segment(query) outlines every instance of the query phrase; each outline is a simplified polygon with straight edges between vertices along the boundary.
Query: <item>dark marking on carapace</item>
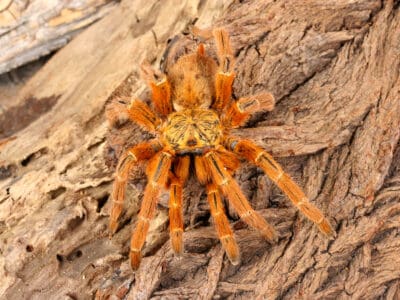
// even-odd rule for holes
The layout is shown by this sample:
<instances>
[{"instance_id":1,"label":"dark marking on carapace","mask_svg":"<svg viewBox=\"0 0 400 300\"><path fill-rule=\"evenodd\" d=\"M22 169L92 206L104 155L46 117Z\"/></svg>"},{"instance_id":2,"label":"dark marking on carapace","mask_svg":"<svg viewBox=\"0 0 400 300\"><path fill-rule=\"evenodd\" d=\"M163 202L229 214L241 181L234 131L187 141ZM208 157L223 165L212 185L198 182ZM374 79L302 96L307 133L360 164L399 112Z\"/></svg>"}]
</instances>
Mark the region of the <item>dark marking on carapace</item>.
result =
<instances>
[{"instance_id":1,"label":"dark marking on carapace","mask_svg":"<svg viewBox=\"0 0 400 300\"><path fill-rule=\"evenodd\" d=\"M189 139L188 141L187 139L186 145L190 147L193 147L197 145L197 141L194 139Z\"/></svg>"}]
</instances>

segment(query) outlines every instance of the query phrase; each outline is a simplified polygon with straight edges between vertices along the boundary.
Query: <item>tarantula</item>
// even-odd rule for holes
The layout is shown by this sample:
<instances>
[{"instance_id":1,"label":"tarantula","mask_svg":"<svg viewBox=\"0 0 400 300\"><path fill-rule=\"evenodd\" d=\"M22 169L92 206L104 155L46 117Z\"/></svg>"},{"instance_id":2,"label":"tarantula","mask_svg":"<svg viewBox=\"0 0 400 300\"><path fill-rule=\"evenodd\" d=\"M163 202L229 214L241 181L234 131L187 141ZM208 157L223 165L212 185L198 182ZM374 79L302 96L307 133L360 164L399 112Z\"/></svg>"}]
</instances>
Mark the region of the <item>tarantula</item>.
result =
<instances>
[{"instance_id":1,"label":"tarantula","mask_svg":"<svg viewBox=\"0 0 400 300\"><path fill-rule=\"evenodd\" d=\"M146 171L148 182L145 189L137 224L131 239L130 254L130 262L133 269L138 269L141 258L141 252L151 220L154 215L160 191L166 187L170 193L169 203L170 237L173 251L179 255L183 250L183 234L184 226L182 209L183 189L189 174L190 163L194 164L195 174L201 184L205 185L211 212L219 238L226 253L232 264L239 264L239 250L224 210L221 194L225 196L244 222L261 232L264 237L272 241L276 240L276 234L274 230L259 213L252 209L236 182L231 175L240 166L240 159L246 159L262 169L289 198L304 215L316 224L324 234L333 235L334 231L326 218L308 199L300 188L271 156L263 149L252 142L230 135L230 129L239 127L244 124L252 113L272 110L274 106L274 97L269 93L262 93L241 98L236 101L232 99L232 85L235 75L233 71L234 61L228 34L224 29L214 29L213 34L217 48L218 64L205 51L204 44L199 44L197 52L181 56L170 69L168 75L154 72L148 64L142 65L143 74L151 89L154 110L136 98L125 108L131 120L155 135L155 139L141 143L127 150L120 158L116 172L112 195L112 207L109 226L111 235L117 231L119 217L122 211L126 185L130 171L139 161L146 161L147 165Z\"/></svg>"}]
</instances>

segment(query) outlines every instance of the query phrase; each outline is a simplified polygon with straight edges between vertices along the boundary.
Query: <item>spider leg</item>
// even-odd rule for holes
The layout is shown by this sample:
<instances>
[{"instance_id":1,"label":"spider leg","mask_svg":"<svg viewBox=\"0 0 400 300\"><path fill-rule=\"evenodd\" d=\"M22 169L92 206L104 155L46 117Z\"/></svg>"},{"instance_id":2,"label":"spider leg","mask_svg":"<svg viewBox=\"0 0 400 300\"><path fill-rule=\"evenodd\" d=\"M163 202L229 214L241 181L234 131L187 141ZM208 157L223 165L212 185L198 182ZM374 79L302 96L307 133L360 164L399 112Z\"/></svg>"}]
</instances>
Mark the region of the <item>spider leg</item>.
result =
<instances>
[{"instance_id":1,"label":"spider leg","mask_svg":"<svg viewBox=\"0 0 400 300\"><path fill-rule=\"evenodd\" d=\"M205 163L211 175L213 181L222 191L224 195L228 198L229 202L238 213L242 220L252 227L260 231L263 236L272 241L276 241L277 239L275 231L270 224L268 224L264 218L252 208L240 189L240 187L225 168L220 159L217 152L211 151L204 156Z\"/></svg>"},{"instance_id":2,"label":"spider leg","mask_svg":"<svg viewBox=\"0 0 400 300\"><path fill-rule=\"evenodd\" d=\"M218 28L213 31L213 33L216 43L219 62L219 69L216 75L215 82L216 98L213 104L213 108L219 111L221 111L227 106L231 99L232 91L232 84L235 77L233 70L234 64L234 60L228 34L224 29Z\"/></svg>"},{"instance_id":3,"label":"spider leg","mask_svg":"<svg viewBox=\"0 0 400 300\"><path fill-rule=\"evenodd\" d=\"M112 126L117 123L121 120L129 118L132 121L136 123L146 130L154 133L158 127L161 123L161 121L155 114L147 104L138 99L135 99L131 101L130 105L127 106L121 98L119 101L114 101L109 104L106 109L106 116L109 123Z\"/></svg>"},{"instance_id":4,"label":"spider leg","mask_svg":"<svg viewBox=\"0 0 400 300\"><path fill-rule=\"evenodd\" d=\"M150 87L152 91L152 100L155 108L160 115L165 116L172 112L171 93L171 87L167 77L165 74L160 74L155 72L147 61L144 61L141 66L142 76L147 82Z\"/></svg>"},{"instance_id":5,"label":"spider leg","mask_svg":"<svg viewBox=\"0 0 400 300\"><path fill-rule=\"evenodd\" d=\"M169 207L170 231L171 244L173 251L177 254L181 254L183 251L183 214L182 210L183 194L183 186L187 179L189 174L190 156L184 156L178 158L174 167L174 171L175 175L171 174L170 194Z\"/></svg>"},{"instance_id":6,"label":"spider leg","mask_svg":"<svg viewBox=\"0 0 400 300\"><path fill-rule=\"evenodd\" d=\"M268 93L261 93L258 94L242 98L241 97L238 101L232 102L226 113L223 117L223 123L226 127L231 128L235 128L245 124L245 123L253 113L260 111L269 111L273 110L275 104L275 100L272 94Z\"/></svg>"},{"instance_id":7,"label":"spider leg","mask_svg":"<svg viewBox=\"0 0 400 300\"><path fill-rule=\"evenodd\" d=\"M164 187L168 178L169 171L171 164L171 158L172 156L169 152L161 151L150 160L146 172L148 176L148 183L145 189L140 211L138 215L138 221L131 238L130 251L130 261L132 269L137 269L139 266L141 258L141 252L150 224L150 220L153 218L155 211L160 190Z\"/></svg>"},{"instance_id":8,"label":"spider leg","mask_svg":"<svg viewBox=\"0 0 400 300\"><path fill-rule=\"evenodd\" d=\"M145 129L151 132L156 132L156 129L161 125L161 121L155 114L147 104L138 99L134 99L131 103L128 108L128 113L131 120L135 122L141 126Z\"/></svg>"},{"instance_id":9,"label":"spider leg","mask_svg":"<svg viewBox=\"0 0 400 300\"><path fill-rule=\"evenodd\" d=\"M123 208L123 204L125 197L125 193L126 185L129 175L130 170L140 161L149 159L157 153L161 149L161 145L155 140L153 141L141 143L131 148L124 153L121 157L118 164L116 172L115 179L113 186L112 197L112 206L109 223L110 235L114 234L118 227L118 220Z\"/></svg>"},{"instance_id":10,"label":"spider leg","mask_svg":"<svg viewBox=\"0 0 400 300\"><path fill-rule=\"evenodd\" d=\"M237 265L239 263L240 259L238 246L234 237L227 218L224 212L224 208L221 199L220 194L217 188L214 184L207 184L207 194L211 212L214 220L216 230L223 247L229 259L233 265Z\"/></svg>"},{"instance_id":11,"label":"spider leg","mask_svg":"<svg viewBox=\"0 0 400 300\"><path fill-rule=\"evenodd\" d=\"M284 172L279 164L267 152L250 141L233 138L226 138L224 142L226 147L235 153L247 159L263 169L270 179L274 181L277 185L288 197L293 203L305 216L316 224L323 233L329 236L334 236L335 234L328 220L324 216L319 209L312 204L298 185L291 179L289 175Z\"/></svg>"},{"instance_id":12,"label":"spider leg","mask_svg":"<svg viewBox=\"0 0 400 300\"><path fill-rule=\"evenodd\" d=\"M114 126L123 120L127 120L129 119L129 115L126 103L124 102L128 99L123 99L126 97L123 97L118 99L114 99L106 106L105 113L107 120L110 126Z\"/></svg>"}]
</instances>

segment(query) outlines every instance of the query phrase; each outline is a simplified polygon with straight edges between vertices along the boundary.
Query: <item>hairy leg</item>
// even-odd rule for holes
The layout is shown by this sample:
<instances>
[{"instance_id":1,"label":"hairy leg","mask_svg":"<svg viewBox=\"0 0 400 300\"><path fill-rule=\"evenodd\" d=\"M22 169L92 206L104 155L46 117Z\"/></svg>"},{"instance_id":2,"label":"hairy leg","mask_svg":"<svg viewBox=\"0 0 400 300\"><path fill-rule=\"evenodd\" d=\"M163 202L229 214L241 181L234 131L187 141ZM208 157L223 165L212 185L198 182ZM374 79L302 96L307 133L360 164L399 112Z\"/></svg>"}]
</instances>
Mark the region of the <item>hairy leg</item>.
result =
<instances>
[{"instance_id":1,"label":"hairy leg","mask_svg":"<svg viewBox=\"0 0 400 300\"><path fill-rule=\"evenodd\" d=\"M115 100L107 106L106 111L106 116L109 123L112 126L120 121L125 119L129 119L139 125L144 129L150 132L156 132L157 127L161 124L161 121L155 114L147 104L138 99L132 100L130 104L126 106L125 101L129 101L126 99L121 99L117 101Z\"/></svg>"},{"instance_id":2,"label":"hairy leg","mask_svg":"<svg viewBox=\"0 0 400 300\"><path fill-rule=\"evenodd\" d=\"M216 75L215 81L216 97L215 101L213 104L213 108L221 112L229 103L231 99L232 93L232 85L235 75L233 71L234 65L234 60L228 34L224 29L219 28L214 30L213 33L215 40L217 48L217 52L219 61L219 69Z\"/></svg>"},{"instance_id":3,"label":"hairy leg","mask_svg":"<svg viewBox=\"0 0 400 300\"><path fill-rule=\"evenodd\" d=\"M137 145L126 151L121 157L118 164L115 176L115 180L113 185L112 198L112 206L109 223L110 235L114 234L118 227L118 220L123 208L123 204L125 199L125 195L126 185L129 175L130 170L140 161L149 159L157 153L161 148L160 142L153 140L155 141L145 142Z\"/></svg>"},{"instance_id":4,"label":"hairy leg","mask_svg":"<svg viewBox=\"0 0 400 300\"><path fill-rule=\"evenodd\" d=\"M114 99L109 103L107 105L105 110L105 114L108 122L110 126L114 126L119 123L130 119L130 117L128 111L128 107L127 103L129 102L129 98L128 100L127 97L121 97L118 99Z\"/></svg>"},{"instance_id":5,"label":"hairy leg","mask_svg":"<svg viewBox=\"0 0 400 300\"><path fill-rule=\"evenodd\" d=\"M247 97L241 98L238 101L232 102L226 113L223 117L223 123L226 127L231 128L235 128L244 125L245 123L253 113L260 111L269 111L273 110L275 104L275 100L272 94L268 93L259 93L261 94L252 95Z\"/></svg>"},{"instance_id":6,"label":"hairy leg","mask_svg":"<svg viewBox=\"0 0 400 300\"><path fill-rule=\"evenodd\" d=\"M156 132L161 123L161 121L151 109L147 104L138 99L134 99L131 103L128 108L128 113L131 120L135 122L141 126L146 130L152 132Z\"/></svg>"},{"instance_id":7,"label":"hairy leg","mask_svg":"<svg viewBox=\"0 0 400 300\"><path fill-rule=\"evenodd\" d=\"M240 187L225 168L220 159L217 152L211 151L204 155L205 164L211 175L213 181L222 191L224 195L228 198L229 202L238 213L242 220L252 227L260 231L263 236L272 241L276 241L277 237L275 231L270 224L268 224L264 218L252 208L240 189Z\"/></svg>"},{"instance_id":8,"label":"hairy leg","mask_svg":"<svg viewBox=\"0 0 400 300\"><path fill-rule=\"evenodd\" d=\"M150 221L154 215L160 191L165 185L168 178L169 171L171 164L172 156L169 152L161 151L150 160L146 171L148 179L148 183L145 189L140 211L138 215L138 221L131 238L130 253L130 261L133 269L137 269L139 266L141 258L141 251L150 225Z\"/></svg>"},{"instance_id":9,"label":"hairy leg","mask_svg":"<svg viewBox=\"0 0 400 300\"><path fill-rule=\"evenodd\" d=\"M171 245L173 250L176 254L181 254L183 251L183 214L182 210L183 194L183 187L186 181L189 174L190 156L184 156L178 158L174 163L174 174L171 174L170 193L169 208L170 230Z\"/></svg>"},{"instance_id":10,"label":"hairy leg","mask_svg":"<svg viewBox=\"0 0 400 300\"><path fill-rule=\"evenodd\" d=\"M293 203L305 216L316 224L323 233L329 236L334 236L335 234L328 220L324 216L319 209L312 204L298 185L291 179L289 175L284 172L281 167L267 152L250 141L233 138L226 138L224 142L228 149L252 162L264 170L264 171L278 186L288 197Z\"/></svg>"},{"instance_id":11,"label":"hairy leg","mask_svg":"<svg viewBox=\"0 0 400 300\"><path fill-rule=\"evenodd\" d=\"M216 230L223 247L229 259L233 265L237 265L239 263L240 259L238 246L234 237L227 218L225 214L223 205L221 199L220 194L215 184L207 184L207 194L211 212L214 220Z\"/></svg>"},{"instance_id":12,"label":"hairy leg","mask_svg":"<svg viewBox=\"0 0 400 300\"><path fill-rule=\"evenodd\" d=\"M158 113L165 117L172 112L171 93L171 88L170 84L166 75L155 72L147 61L143 62L141 67L142 73L142 77L146 80L152 91L152 99L154 106Z\"/></svg>"}]
</instances>

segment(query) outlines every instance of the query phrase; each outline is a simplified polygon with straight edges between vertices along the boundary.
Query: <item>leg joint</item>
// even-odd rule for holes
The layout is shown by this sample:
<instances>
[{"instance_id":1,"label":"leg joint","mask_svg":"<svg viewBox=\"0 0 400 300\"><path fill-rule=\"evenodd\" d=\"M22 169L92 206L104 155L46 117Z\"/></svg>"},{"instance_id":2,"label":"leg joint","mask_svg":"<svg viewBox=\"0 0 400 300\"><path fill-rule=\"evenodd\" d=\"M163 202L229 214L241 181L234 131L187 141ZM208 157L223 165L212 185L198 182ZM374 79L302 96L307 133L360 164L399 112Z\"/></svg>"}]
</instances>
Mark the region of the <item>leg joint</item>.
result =
<instances>
[{"instance_id":1,"label":"leg joint","mask_svg":"<svg viewBox=\"0 0 400 300\"><path fill-rule=\"evenodd\" d=\"M253 213L253 211L251 210L249 210L240 215L240 218L246 218L252 215Z\"/></svg>"},{"instance_id":2,"label":"leg joint","mask_svg":"<svg viewBox=\"0 0 400 300\"><path fill-rule=\"evenodd\" d=\"M120 176L122 175L117 174L116 179L118 182L123 183L127 181L127 178L124 176Z\"/></svg>"},{"instance_id":3,"label":"leg joint","mask_svg":"<svg viewBox=\"0 0 400 300\"><path fill-rule=\"evenodd\" d=\"M128 154L130 158L134 160L136 163L137 161L137 157L132 150L128 150Z\"/></svg>"},{"instance_id":4,"label":"leg joint","mask_svg":"<svg viewBox=\"0 0 400 300\"><path fill-rule=\"evenodd\" d=\"M264 154L264 151L260 151L257 155L254 161L256 162L254 163L258 163L261 158Z\"/></svg>"},{"instance_id":5,"label":"leg joint","mask_svg":"<svg viewBox=\"0 0 400 300\"><path fill-rule=\"evenodd\" d=\"M160 80L156 81L156 86L158 86L158 87L166 83L167 80L165 76Z\"/></svg>"},{"instance_id":6,"label":"leg joint","mask_svg":"<svg viewBox=\"0 0 400 300\"><path fill-rule=\"evenodd\" d=\"M112 202L115 204L124 204L124 201L113 199L112 198Z\"/></svg>"},{"instance_id":7,"label":"leg joint","mask_svg":"<svg viewBox=\"0 0 400 300\"><path fill-rule=\"evenodd\" d=\"M220 237L221 241L223 239L232 238L232 234L226 234L221 236Z\"/></svg>"},{"instance_id":8,"label":"leg joint","mask_svg":"<svg viewBox=\"0 0 400 300\"><path fill-rule=\"evenodd\" d=\"M298 207L300 207L307 204L308 203L309 203L308 199L307 197L303 197L297 204Z\"/></svg>"},{"instance_id":9,"label":"leg joint","mask_svg":"<svg viewBox=\"0 0 400 300\"><path fill-rule=\"evenodd\" d=\"M285 173L281 171L281 172L278 173L276 180L277 184L279 182L284 174Z\"/></svg>"},{"instance_id":10,"label":"leg joint","mask_svg":"<svg viewBox=\"0 0 400 300\"><path fill-rule=\"evenodd\" d=\"M150 218L145 217L141 215L140 214L138 218L140 218L138 219L146 223L149 223L150 222Z\"/></svg>"},{"instance_id":11,"label":"leg joint","mask_svg":"<svg viewBox=\"0 0 400 300\"><path fill-rule=\"evenodd\" d=\"M207 191L207 194L216 194L219 192L215 189L211 189Z\"/></svg>"},{"instance_id":12,"label":"leg joint","mask_svg":"<svg viewBox=\"0 0 400 300\"><path fill-rule=\"evenodd\" d=\"M229 183L229 179L227 178L223 178L223 179L220 183L219 185L222 186L227 185Z\"/></svg>"}]
</instances>

